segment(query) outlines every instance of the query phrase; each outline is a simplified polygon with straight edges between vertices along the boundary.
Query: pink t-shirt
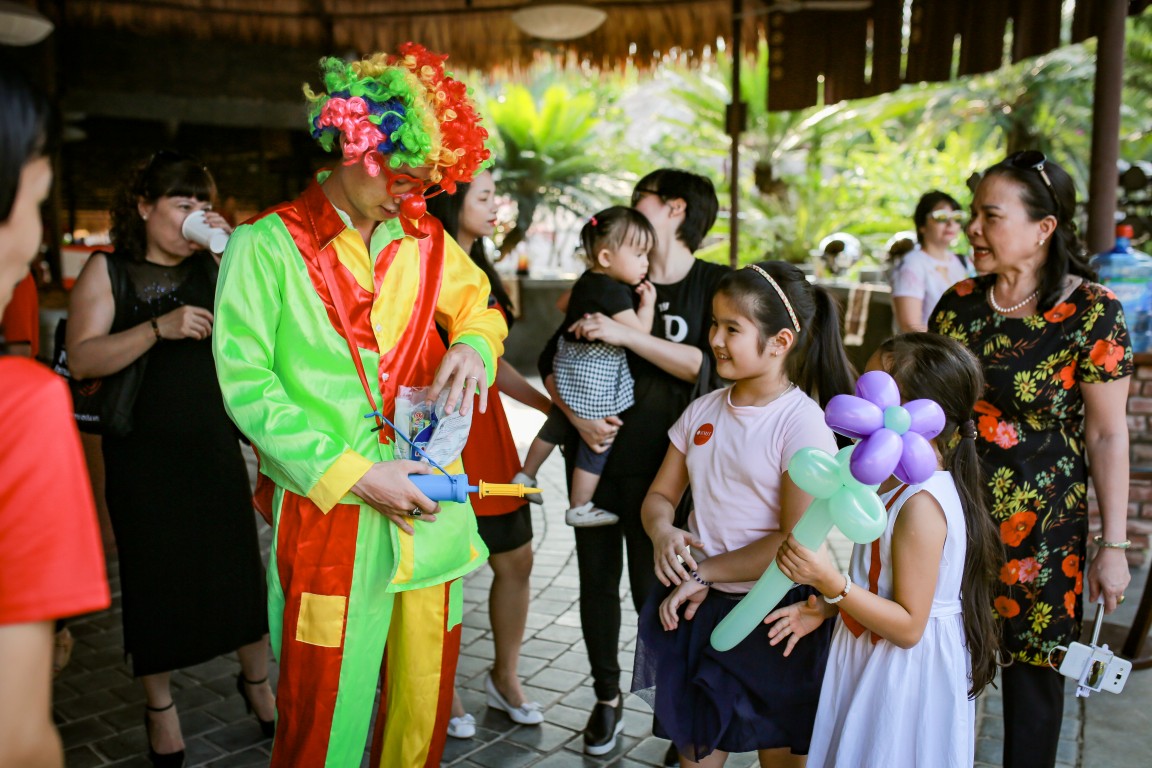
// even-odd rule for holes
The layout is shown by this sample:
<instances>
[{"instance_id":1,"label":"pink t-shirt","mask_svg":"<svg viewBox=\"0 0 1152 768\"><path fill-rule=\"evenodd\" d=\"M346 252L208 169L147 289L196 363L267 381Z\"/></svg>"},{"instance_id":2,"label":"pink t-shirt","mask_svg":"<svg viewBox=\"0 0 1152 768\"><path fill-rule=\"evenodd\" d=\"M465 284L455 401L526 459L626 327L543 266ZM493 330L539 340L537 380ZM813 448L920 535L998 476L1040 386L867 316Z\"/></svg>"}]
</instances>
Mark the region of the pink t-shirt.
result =
<instances>
[{"instance_id":1,"label":"pink t-shirt","mask_svg":"<svg viewBox=\"0 0 1152 768\"><path fill-rule=\"evenodd\" d=\"M833 432L826 426L821 406L796 387L765 406L733 406L729 400L731 388L722 389L693 401L669 431L670 443L685 455L695 508L689 519L689 528L704 543L703 553L693 553L704 558L735 550L780 530L780 500L781 478L795 452L804 447L814 447L835 455L837 448ZM732 593L747 593L753 582L715 584L715 589Z\"/></svg>"}]
</instances>

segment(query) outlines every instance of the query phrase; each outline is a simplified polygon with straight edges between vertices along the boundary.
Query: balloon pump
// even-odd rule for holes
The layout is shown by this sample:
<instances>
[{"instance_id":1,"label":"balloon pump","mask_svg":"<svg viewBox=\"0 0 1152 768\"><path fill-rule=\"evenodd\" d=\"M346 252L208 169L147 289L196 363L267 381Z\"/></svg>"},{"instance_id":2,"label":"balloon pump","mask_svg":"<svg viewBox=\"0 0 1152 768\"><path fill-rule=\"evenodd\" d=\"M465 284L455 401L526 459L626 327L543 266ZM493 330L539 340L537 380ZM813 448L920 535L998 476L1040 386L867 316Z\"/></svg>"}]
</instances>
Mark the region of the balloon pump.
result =
<instances>
[{"instance_id":1,"label":"balloon pump","mask_svg":"<svg viewBox=\"0 0 1152 768\"><path fill-rule=\"evenodd\" d=\"M394 434L409 443L415 451L430 463L441 474L409 474L408 478L425 496L438 503L444 501L462 503L466 501L469 493L477 493L479 497L498 496L524 498L527 494L541 493L543 489L530 487L520 484L490 483L480 480L477 485L471 485L468 476L464 474L451 475L415 443L403 434L388 418L378 411L365 414L365 418L379 418L393 428Z\"/></svg>"},{"instance_id":2,"label":"balloon pump","mask_svg":"<svg viewBox=\"0 0 1152 768\"><path fill-rule=\"evenodd\" d=\"M436 502L446 501L464 503L469 493L477 493L481 499L490 496L522 497L531 493L540 493L541 489L518 484L489 483L482 480L478 481L478 485L470 485L468 476L464 474L451 475L446 473L442 474L411 474L407 477L426 496Z\"/></svg>"}]
</instances>

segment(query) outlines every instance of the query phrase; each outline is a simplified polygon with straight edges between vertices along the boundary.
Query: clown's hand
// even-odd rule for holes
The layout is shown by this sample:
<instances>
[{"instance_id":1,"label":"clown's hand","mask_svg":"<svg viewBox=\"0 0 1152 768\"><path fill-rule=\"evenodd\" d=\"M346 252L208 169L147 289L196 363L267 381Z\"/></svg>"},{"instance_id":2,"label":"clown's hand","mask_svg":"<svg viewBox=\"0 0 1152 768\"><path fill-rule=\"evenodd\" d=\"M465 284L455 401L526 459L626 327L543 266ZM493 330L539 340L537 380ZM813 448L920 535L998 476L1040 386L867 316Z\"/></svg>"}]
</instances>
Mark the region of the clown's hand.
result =
<instances>
[{"instance_id":1,"label":"clown's hand","mask_svg":"<svg viewBox=\"0 0 1152 768\"><path fill-rule=\"evenodd\" d=\"M445 408L446 413L454 413L458 405L460 414L466 416L471 412L473 396L479 395L479 412L486 413L488 391L486 370L483 359L477 351L466 344L457 344L451 346L443 358L434 378L432 386L427 396L428 402L437 402L442 391L447 389L449 393Z\"/></svg>"},{"instance_id":2,"label":"clown's hand","mask_svg":"<svg viewBox=\"0 0 1152 768\"><path fill-rule=\"evenodd\" d=\"M376 463L352 486L351 491L369 505L384 515L406 533L414 534L412 523L417 520L424 522L436 522L435 514L440 511L439 505L421 492L408 478L408 474L429 474L432 468L423 463L409 460L395 460Z\"/></svg>"}]
</instances>

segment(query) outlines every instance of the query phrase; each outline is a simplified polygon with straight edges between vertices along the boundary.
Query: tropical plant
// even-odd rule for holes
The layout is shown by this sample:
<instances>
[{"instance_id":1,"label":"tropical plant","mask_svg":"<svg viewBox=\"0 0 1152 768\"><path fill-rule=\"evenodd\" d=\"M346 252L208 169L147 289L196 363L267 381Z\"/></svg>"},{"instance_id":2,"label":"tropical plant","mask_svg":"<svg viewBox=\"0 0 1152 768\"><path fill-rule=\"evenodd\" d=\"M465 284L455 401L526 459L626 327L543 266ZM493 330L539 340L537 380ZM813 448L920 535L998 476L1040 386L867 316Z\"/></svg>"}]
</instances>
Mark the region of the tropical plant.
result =
<instances>
[{"instance_id":1,"label":"tropical plant","mask_svg":"<svg viewBox=\"0 0 1152 768\"><path fill-rule=\"evenodd\" d=\"M611 120L612 104L591 88L575 92L565 84L551 81L534 91L530 86L513 83L506 84L494 95L479 99L491 126L495 128L497 190L512 197L517 206L516 223L505 235L500 249L507 254L522 240L531 226L543 212L554 216L557 209L564 209L581 218L603 207L612 200L627 196L630 185L627 173L621 173L620 164L626 164L627 153L612 151L620 126Z\"/></svg>"}]
</instances>

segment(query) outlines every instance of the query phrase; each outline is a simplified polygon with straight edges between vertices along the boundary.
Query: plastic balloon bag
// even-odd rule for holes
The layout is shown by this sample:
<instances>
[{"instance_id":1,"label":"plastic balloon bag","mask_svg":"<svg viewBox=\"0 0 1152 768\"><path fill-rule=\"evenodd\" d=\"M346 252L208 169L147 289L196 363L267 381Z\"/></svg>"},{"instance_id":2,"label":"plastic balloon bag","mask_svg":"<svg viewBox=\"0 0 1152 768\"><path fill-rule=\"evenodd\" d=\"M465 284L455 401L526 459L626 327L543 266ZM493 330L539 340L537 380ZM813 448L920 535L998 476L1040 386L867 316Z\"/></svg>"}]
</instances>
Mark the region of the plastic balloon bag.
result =
<instances>
[{"instance_id":1,"label":"plastic balloon bag","mask_svg":"<svg viewBox=\"0 0 1152 768\"><path fill-rule=\"evenodd\" d=\"M395 426L403 434L395 439L397 458L425 460L408 441L416 445L435 462L441 466L446 466L458 459L469 435L472 421L472 412L462 416L459 409L450 414L444 413L449 393L447 389L443 390L434 405L425 398L429 387L409 387L401 386L396 399Z\"/></svg>"}]
</instances>

